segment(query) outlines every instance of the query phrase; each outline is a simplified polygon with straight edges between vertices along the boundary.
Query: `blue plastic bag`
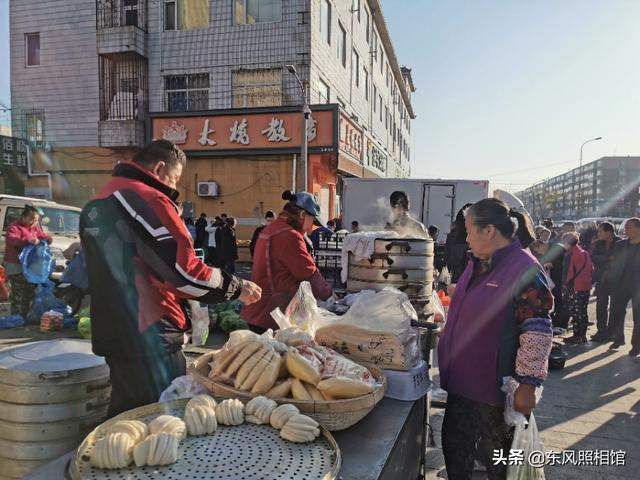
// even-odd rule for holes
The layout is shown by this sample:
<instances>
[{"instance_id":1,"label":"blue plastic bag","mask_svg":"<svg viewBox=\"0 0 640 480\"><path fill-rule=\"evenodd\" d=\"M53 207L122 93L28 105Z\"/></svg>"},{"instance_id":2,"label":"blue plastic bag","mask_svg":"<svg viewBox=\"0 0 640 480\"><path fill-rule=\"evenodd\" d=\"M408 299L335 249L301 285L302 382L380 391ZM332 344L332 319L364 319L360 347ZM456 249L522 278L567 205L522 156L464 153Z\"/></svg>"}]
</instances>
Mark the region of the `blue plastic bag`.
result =
<instances>
[{"instance_id":1,"label":"blue plastic bag","mask_svg":"<svg viewBox=\"0 0 640 480\"><path fill-rule=\"evenodd\" d=\"M0 329L6 329L11 328L20 327L24 325L24 319L19 315L12 315L10 316L0 317Z\"/></svg>"},{"instance_id":2,"label":"blue plastic bag","mask_svg":"<svg viewBox=\"0 0 640 480\"><path fill-rule=\"evenodd\" d=\"M56 306L60 307L60 302L65 303L58 299L54 295L54 284L48 280L47 282L40 285L36 288L34 299L26 319L27 323L32 324L39 324L42 316L46 311L52 310Z\"/></svg>"},{"instance_id":3,"label":"blue plastic bag","mask_svg":"<svg viewBox=\"0 0 640 480\"><path fill-rule=\"evenodd\" d=\"M22 266L24 276L28 282L36 284L42 284L47 282L54 268L54 257L47 243L42 242L37 245L28 245L23 248L19 256L19 260Z\"/></svg>"},{"instance_id":4,"label":"blue plastic bag","mask_svg":"<svg viewBox=\"0 0 640 480\"><path fill-rule=\"evenodd\" d=\"M88 290L89 285L86 264L84 258L84 254L82 251L77 254L74 257L67 266L61 278L61 283L68 283L84 291Z\"/></svg>"}]
</instances>

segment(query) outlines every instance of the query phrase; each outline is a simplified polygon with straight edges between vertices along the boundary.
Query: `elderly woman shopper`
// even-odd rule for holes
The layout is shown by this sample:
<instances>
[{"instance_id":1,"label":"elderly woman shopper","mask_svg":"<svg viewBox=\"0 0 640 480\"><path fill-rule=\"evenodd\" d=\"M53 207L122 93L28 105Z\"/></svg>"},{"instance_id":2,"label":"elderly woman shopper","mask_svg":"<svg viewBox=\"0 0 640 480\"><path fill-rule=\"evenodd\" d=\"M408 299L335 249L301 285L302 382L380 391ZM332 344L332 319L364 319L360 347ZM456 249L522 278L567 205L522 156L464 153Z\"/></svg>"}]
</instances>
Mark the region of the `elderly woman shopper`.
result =
<instances>
[{"instance_id":1,"label":"elderly woman shopper","mask_svg":"<svg viewBox=\"0 0 640 480\"><path fill-rule=\"evenodd\" d=\"M493 465L491 459L493 450L510 450L514 429L506 425L503 416L505 397L501 390L503 377L513 376L520 384L515 394L514 408L527 416L535 406L535 390L546 378L552 341L552 331L549 313L553 306L553 298L547 285L542 267L526 248L534 241L531 223L521 214L511 210L500 200L488 198L470 206L464 219L471 253L469 262L458 282L451 304L448 321L438 347L441 386L449 393L442 431L442 444L448 476L451 480L471 479L477 443L479 457L486 467L489 479L501 479L506 477L506 465Z\"/></svg>"},{"instance_id":2,"label":"elderly woman shopper","mask_svg":"<svg viewBox=\"0 0 640 480\"><path fill-rule=\"evenodd\" d=\"M29 283L23 274L23 270L19 258L21 251L28 245L37 245L42 242L52 243L52 238L43 231L39 224L40 212L35 206L27 205L22 211L19 219L8 226L6 234L6 254L4 259L5 269L11 284L11 294L10 299L12 315L19 315L26 319L35 293L36 285Z\"/></svg>"},{"instance_id":3,"label":"elderly woman shopper","mask_svg":"<svg viewBox=\"0 0 640 480\"><path fill-rule=\"evenodd\" d=\"M574 323L573 336L563 341L568 344L586 343L586 335L588 327L588 305L590 293L592 286L593 265L590 255L579 243L578 233L572 232L563 235L562 239L567 251L563 266L563 290L564 302L567 309L568 319L572 318Z\"/></svg>"},{"instance_id":4,"label":"elderly woman shopper","mask_svg":"<svg viewBox=\"0 0 640 480\"><path fill-rule=\"evenodd\" d=\"M242 309L241 317L249 324L251 329L259 333L269 328L278 328L270 314L277 307L284 311L295 294L301 282L309 280L314 295L317 299L326 300L332 295L332 288L323 278L309 252L304 236L313 230L314 223L319 224L320 208L312 195L306 192L297 192L285 191L281 197L287 201L278 218L267 226L260 232L255 247L253 261L252 280L262 288L262 297L259 301Z\"/></svg>"}]
</instances>

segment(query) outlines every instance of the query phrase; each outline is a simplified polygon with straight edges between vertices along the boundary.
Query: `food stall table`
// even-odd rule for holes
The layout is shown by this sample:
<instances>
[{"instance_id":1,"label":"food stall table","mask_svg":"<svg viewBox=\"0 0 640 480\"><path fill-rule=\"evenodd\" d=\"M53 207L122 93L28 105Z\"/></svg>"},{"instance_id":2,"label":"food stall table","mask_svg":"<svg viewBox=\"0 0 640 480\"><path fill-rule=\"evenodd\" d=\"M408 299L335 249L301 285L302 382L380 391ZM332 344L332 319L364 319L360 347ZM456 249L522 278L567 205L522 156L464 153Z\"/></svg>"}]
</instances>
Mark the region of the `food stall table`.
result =
<instances>
[{"instance_id":1,"label":"food stall table","mask_svg":"<svg viewBox=\"0 0 640 480\"><path fill-rule=\"evenodd\" d=\"M341 450L343 462L339 477L343 480L388 480L401 478L412 480L417 478L424 449L422 431L425 405L424 398L413 402L407 402L384 398L367 417L349 429L338 432L332 432ZM29 474L24 480L45 480L69 478L66 474L68 464L75 453L71 452Z\"/></svg>"}]
</instances>

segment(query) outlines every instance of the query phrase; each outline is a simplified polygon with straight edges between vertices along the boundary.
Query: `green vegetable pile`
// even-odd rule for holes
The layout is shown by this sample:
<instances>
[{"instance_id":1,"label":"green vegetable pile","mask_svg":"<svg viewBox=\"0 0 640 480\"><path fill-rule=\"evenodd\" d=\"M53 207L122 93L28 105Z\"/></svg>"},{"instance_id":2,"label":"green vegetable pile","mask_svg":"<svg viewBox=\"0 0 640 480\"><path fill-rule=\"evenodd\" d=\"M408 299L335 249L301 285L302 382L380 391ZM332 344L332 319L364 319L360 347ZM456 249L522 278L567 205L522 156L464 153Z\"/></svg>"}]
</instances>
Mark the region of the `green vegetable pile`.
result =
<instances>
[{"instance_id":1,"label":"green vegetable pile","mask_svg":"<svg viewBox=\"0 0 640 480\"><path fill-rule=\"evenodd\" d=\"M218 324L223 331L229 333L235 330L245 329L249 328L247 324L240 316L235 310L226 310L218 313Z\"/></svg>"},{"instance_id":2,"label":"green vegetable pile","mask_svg":"<svg viewBox=\"0 0 640 480\"><path fill-rule=\"evenodd\" d=\"M78 317L79 315L79 321L77 326L77 330L83 339L91 339L91 325L90 312L89 308L85 308L79 312Z\"/></svg>"}]
</instances>

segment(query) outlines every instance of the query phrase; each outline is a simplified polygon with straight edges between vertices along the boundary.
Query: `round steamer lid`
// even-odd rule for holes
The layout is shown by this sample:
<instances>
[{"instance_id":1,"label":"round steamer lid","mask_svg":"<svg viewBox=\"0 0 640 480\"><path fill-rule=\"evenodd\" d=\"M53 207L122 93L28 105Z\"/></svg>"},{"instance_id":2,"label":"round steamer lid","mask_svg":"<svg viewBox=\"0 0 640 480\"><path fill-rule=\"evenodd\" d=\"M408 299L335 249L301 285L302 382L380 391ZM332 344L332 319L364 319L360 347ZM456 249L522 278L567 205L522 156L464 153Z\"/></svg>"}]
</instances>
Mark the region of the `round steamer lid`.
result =
<instances>
[{"instance_id":1,"label":"round steamer lid","mask_svg":"<svg viewBox=\"0 0 640 480\"><path fill-rule=\"evenodd\" d=\"M90 341L71 339L57 339L59 340L39 341L13 347L0 351L0 369L13 370L35 373L79 370L101 366L105 364L104 358L93 354Z\"/></svg>"}]
</instances>

